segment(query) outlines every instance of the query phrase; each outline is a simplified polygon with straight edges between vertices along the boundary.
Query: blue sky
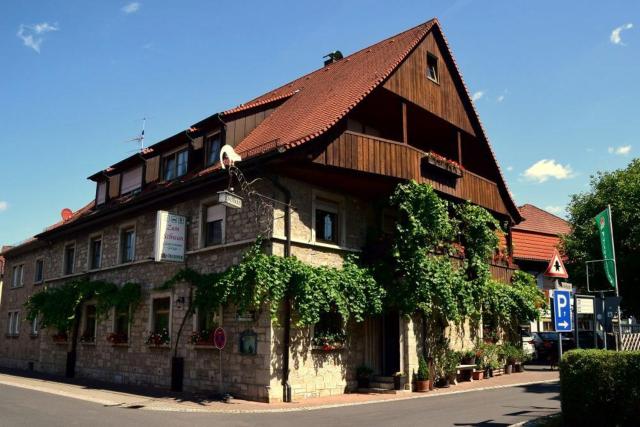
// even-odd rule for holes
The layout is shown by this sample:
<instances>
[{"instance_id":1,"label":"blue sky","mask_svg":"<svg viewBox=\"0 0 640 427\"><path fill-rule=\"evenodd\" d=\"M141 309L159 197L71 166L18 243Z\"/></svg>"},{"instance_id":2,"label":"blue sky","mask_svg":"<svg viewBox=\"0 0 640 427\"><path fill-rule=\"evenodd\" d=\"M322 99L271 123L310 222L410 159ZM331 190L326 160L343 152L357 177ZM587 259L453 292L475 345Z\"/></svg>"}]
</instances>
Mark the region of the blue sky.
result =
<instances>
[{"instance_id":1,"label":"blue sky","mask_svg":"<svg viewBox=\"0 0 640 427\"><path fill-rule=\"evenodd\" d=\"M62 207L77 209L93 198L95 188L85 177L129 155L136 145L123 142L139 133L140 119L147 115L147 142L154 143L213 113L241 103L319 66L325 53L338 49L349 53L437 16L448 38L517 203L531 203L560 212L573 193L585 191L592 173L624 167L640 151L638 101L640 97L640 1L593 2L587 7L583 1L328 1L215 1L30 1L6 0L0 7L0 244L17 243L59 220Z\"/></svg>"}]
</instances>

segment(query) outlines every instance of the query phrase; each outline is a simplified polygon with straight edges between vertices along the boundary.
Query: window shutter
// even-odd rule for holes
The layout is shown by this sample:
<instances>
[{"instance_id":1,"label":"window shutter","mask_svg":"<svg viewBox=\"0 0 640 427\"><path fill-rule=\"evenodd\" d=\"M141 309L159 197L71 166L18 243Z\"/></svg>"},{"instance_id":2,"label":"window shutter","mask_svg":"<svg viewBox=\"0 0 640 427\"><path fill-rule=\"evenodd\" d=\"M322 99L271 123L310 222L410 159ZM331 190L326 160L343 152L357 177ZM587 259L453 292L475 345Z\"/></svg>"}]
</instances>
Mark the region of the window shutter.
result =
<instances>
[{"instance_id":1,"label":"window shutter","mask_svg":"<svg viewBox=\"0 0 640 427\"><path fill-rule=\"evenodd\" d=\"M203 148L203 138L201 135L200 137L194 138L193 141L192 145L194 150L198 150Z\"/></svg>"},{"instance_id":2,"label":"window shutter","mask_svg":"<svg viewBox=\"0 0 640 427\"><path fill-rule=\"evenodd\" d=\"M159 177L160 163L160 156L155 156L146 160L146 171L145 182L148 183L152 182L157 181Z\"/></svg>"},{"instance_id":3,"label":"window shutter","mask_svg":"<svg viewBox=\"0 0 640 427\"><path fill-rule=\"evenodd\" d=\"M112 176L108 179L110 180L109 187L109 198L111 199L116 198L119 196L120 184L120 174L119 174Z\"/></svg>"},{"instance_id":4,"label":"window shutter","mask_svg":"<svg viewBox=\"0 0 640 427\"><path fill-rule=\"evenodd\" d=\"M122 178L121 193L124 194L128 193L140 188L142 183L142 165L133 169L128 170L122 174Z\"/></svg>"},{"instance_id":5,"label":"window shutter","mask_svg":"<svg viewBox=\"0 0 640 427\"><path fill-rule=\"evenodd\" d=\"M105 203L106 199L106 182L102 181L104 182L99 182L97 185L97 191L96 204L99 205Z\"/></svg>"},{"instance_id":6,"label":"window shutter","mask_svg":"<svg viewBox=\"0 0 640 427\"><path fill-rule=\"evenodd\" d=\"M206 222L211 222L217 220L223 219L225 214L225 206L220 204L215 204L217 205L209 206L207 209Z\"/></svg>"}]
</instances>

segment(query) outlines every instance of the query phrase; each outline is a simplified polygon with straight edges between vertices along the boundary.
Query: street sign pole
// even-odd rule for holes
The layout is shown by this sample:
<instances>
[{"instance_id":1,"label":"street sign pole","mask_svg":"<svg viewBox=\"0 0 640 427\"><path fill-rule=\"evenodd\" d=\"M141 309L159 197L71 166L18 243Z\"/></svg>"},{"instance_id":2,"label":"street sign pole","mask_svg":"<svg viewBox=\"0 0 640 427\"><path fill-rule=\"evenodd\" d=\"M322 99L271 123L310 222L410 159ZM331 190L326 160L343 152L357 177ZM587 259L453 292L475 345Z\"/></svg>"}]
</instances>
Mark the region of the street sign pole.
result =
<instances>
[{"instance_id":1,"label":"street sign pole","mask_svg":"<svg viewBox=\"0 0 640 427\"><path fill-rule=\"evenodd\" d=\"M615 253L615 247L612 223L611 205L608 205L609 225L611 238L613 259L613 264L615 280L615 296L619 297L618 277L617 266L617 261ZM618 335L616 338L616 351L620 350L618 346L621 338L620 336L621 332L621 311L619 303L618 305ZM614 334L615 338L615 328L613 328Z\"/></svg>"},{"instance_id":2,"label":"street sign pole","mask_svg":"<svg viewBox=\"0 0 640 427\"><path fill-rule=\"evenodd\" d=\"M562 344L562 332L558 332L558 364L562 358L563 351ZM559 287L559 279L556 279L555 282L556 289L560 288ZM554 304L554 309L556 310L560 310L560 307L557 306L557 304ZM557 324L556 326L556 331L557 329ZM557 316L554 317L557 319ZM556 302L558 301L553 301Z\"/></svg>"},{"instance_id":3,"label":"street sign pole","mask_svg":"<svg viewBox=\"0 0 640 427\"><path fill-rule=\"evenodd\" d=\"M577 294L574 293L574 334L576 342L576 348L578 349L580 348L579 337L579 330L578 315L578 311L577 300L578 302Z\"/></svg>"}]
</instances>

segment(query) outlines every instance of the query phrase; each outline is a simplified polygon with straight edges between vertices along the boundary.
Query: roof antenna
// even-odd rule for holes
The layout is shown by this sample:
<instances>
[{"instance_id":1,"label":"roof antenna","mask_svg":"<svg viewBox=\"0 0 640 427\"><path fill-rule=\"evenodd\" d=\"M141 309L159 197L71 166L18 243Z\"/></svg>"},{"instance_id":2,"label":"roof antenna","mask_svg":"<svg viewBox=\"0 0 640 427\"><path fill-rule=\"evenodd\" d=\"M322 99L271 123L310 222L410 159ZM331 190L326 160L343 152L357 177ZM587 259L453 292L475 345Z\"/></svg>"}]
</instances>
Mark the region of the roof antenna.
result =
<instances>
[{"instance_id":1,"label":"roof antenna","mask_svg":"<svg viewBox=\"0 0 640 427\"><path fill-rule=\"evenodd\" d=\"M137 141L140 145L139 151L142 153L144 150L145 127L146 123L146 117L143 117L142 122L142 129L140 135L129 140L125 141L126 142L132 142Z\"/></svg>"}]
</instances>

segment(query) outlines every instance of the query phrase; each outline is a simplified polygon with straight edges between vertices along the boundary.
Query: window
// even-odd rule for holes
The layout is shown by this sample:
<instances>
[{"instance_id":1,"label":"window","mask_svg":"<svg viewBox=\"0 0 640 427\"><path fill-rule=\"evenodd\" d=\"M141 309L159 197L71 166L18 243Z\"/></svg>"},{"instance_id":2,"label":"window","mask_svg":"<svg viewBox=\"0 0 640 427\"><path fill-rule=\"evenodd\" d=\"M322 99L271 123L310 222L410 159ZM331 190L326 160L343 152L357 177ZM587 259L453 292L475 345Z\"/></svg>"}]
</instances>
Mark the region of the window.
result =
<instances>
[{"instance_id":1,"label":"window","mask_svg":"<svg viewBox=\"0 0 640 427\"><path fill-rule=\"evenodd\" d=\"M101 236L91 238L90 242L89 249L90 269L99 269L101 266L101 254L102 256L101 247L102 240Z\"/></svg>"},{"instance_id":2,"label":"window","mask_svg":"<svg viewBox=\"0 0 640 427\"><path fill-rule=\"evenodd\" d=\"M214 310L205 311L198 309L197 312L197 325L196 325L198 333L207 332L209 333L214 331L221 323L221 308Z\"/></svg>"},{"instance_id":3,"label":"window","mask_svg":"<svg viewBox=\"0 0 640 427\"><path fill-rule=\"evenodd\" d=\"M329 201L318 199L315 205L315 231L316 241L337 244L339 243L338 204Z\"/></svg>"},{"instance_id":4,"label":"window","mask_svg":"<svg viewBox=\"0 0 640 427\"><path fill-rule=\"evenodd\" d=\"M170 298L171 297L153 298L152 329L153 333L158 334L162 334L165 330L167 333L170 329L170 307L171 303Z\"/></svg>"},{"instance_id":5,"label":"window","mask_svg":"<svg viewBox=\"0 0 640 427\"><path fill-rule=\"evenodd\" d=\"M39 329L38 326L38 321L37 317L32 320L31 329L31 336L37 336L38 334Z\"/></svg>"},{"instance_id":6,"label":"window","mask_svg":"<svg viewBox=\"0 0 640 427\"><path fill-rule=\"evenodd\" d=\"M39 259L35 261L35 265L34 282L37 283L42 283L44 279L44 261L43 259Z\"/></svg>"},{"instance_id":7,"label":"window","mask_svg":"<svg viewBox=\"0 0 640 427\"><path fill-rule=\"evenodd\" d=\"M430 53L427 53L427 77L431 80L437 83L439 82L438 67L438 58L434 55Z\"/></svg>"},{"instance_id":8,"label":"window","mask_svg":"<svg viewBox=\"0 0 640 427\"><path fill-rule=\"evenodd\" d=\"M23 285L23 280L24 266L25 265L21 264L20 265L14 266L12 270L12 277L11 288L15 288L19 287Z\"/></svg>"},{"instance_id":9,"label":"window","mask_svg":"<svg viewBox=\"0 0 640 427\"><path fill-rule=\"evenodd\" d=\"M80 340L84 343L95 343L97 322L96 317L96 305L85 305L84 330Z\"/></svg>"},{"instance_id":10,"label":"window","mask_svg":"<svg viewBox=\"0 0 640 427\"><path fill-rule=\"evenodd\" d=\"M138 167L128 170L122 173L121 184L121 193L122 195L134 192L141 188L142 182L142 166L138 166Z\"/></svg>"},{"instance_id":11,"label":"window","mask_svg":"<svg viewBox=\"0 0 640 427\"><path fill-rule=\"evenodd\" d=\"M225 206L219 204L209 206L208 205L204 211L204 218L203 239L205 247L219 245L224 243L225 222L226 210Z\"/></svg>"},{"instance_id":12,"label":"window","mask_svg":"<svg viewBox=\"0 0 640 427\"><path fill-rule=\"evenodd\" d=\"M106 199L107 188L107 184L106 181L102 181L97 183L96 198L96 205L100 205L105 203Z\"/></svg>"},{"instance_id":13,"label":"window","mask_svg":"<svg viewBox=\"0 0 640 427\"><path fill-rule=\"evenodd\" d=\"M135 228L128 228L121 231L121 262L125 263L134 261L135 253Z\"/></svg>"},{"instance_id":14,"label":"window","mask_svg":"<svg viewBox=\"0 0 640 427\"><path fill-rule=\"evenodd\" d=\"M9 311L8 314L8 327L7 334L10 336L18 336L19 334L19 329L20 315L19 311Z\"/></svg>"},{"instance_id":15,"label":"window","mask_svg":"<svg viewBox=\"0 0 640 427\"><path fill-rule=\"evenodd\" d=\"M319 322L314 325L312 344L315 346L320 346L324 347L328 346L336 348L342 346L346 338L343 326L342 316L335 311L321 313Z\"/></svg>"},{"instance_id":16,"label":"window","mask_svg":"<svg viewBox=\"0 0 640 427\"><path fill-rule=\"evenodd\" d=\"M206 162L206 166L212 165L219 161L220 152L221 146L221 133L217 133L206 138L205 144Z\"/></svg>"},{"instance_id":17,"label":"window","mask_svg":"<svg viewBox=\"0 0 640 427\"><path fill-rule=\"evenodd\" d=\"M187 173L188 163L188 150L184 149L165 157L163 165L164 180L169 181L182 176Z\"/></svg>"},{"instance_id":18,"label":"window","mask_svg":"<svg viewBox=\"0 0 640 427\"><path fill-rule=\"evenodd\" d=\"M65 246L64 253L64 274L67 275L73 274L74 270L75 258L75 244L70 244Z\"/></svg>"},{"instance_id":19,"label":"window","mask_svg":"<svg viewBox=\"0 0 640 427\"><path fill-rule=\"evenodd\" d=\"M130 314L130 310L128 306L126 309L115 310L114 323L114 331L119 337L123 337L125 338L124 342L126 342L129 334Z\"/></svg>"}]
</instances>

